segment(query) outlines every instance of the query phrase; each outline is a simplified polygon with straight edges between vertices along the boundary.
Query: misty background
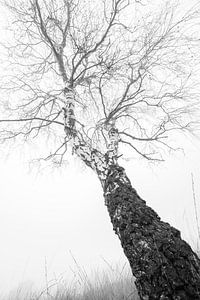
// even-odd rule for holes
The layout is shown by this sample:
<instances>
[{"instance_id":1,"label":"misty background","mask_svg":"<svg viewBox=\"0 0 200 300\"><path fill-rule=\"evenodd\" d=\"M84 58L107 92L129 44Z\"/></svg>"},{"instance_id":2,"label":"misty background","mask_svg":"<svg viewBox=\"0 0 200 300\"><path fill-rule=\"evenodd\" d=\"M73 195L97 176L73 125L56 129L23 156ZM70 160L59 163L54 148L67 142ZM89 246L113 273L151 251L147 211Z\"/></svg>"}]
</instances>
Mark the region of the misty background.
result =
<instances>
[{"instance_id":1,"label":"misty background","mask_svg":"<svg viewBox=\"0 0 200 300\"><path fill-rule=\"evenodd\" d=\"M78 159L69 156L66 165L61 168L38 168L37 164L33 167L23 155L16 151L16 155L12 152L8 158L0 163L1 171L1 179L0 200L1 204L0 217L0 233L1 239L0 262L0 275L1 281L0 292L4 293L15 288L20 285L27 284L41 288L45 283L47 270L49 281L63 277L69 280L73 279L75 269L74 258L89 274L91 270L103 270L107 267L107 263L111 265L128 263L124 255L117 237L113 232L102 194L102 189L93 171L84 167ZM148 163L143 160L132 159L128 162L121 159L121 163L126 169L127 173L140 196L147 201L147 204L157 211L161 218L182 231L182 237L192 245L193 249L197 251L197 235L191 181L191 171L194 176L196 198L199 206L199 197L200 193L199 184L200 175L199 142L194 143L185 143L185 153L169 156L166 162L157 165Z\"/></svg>"},{"instance_id":2,"label":"misty background","mask_svg":"<svg viewBox=\"0 0 200 300\"><path fill-rule=\"evenodd\" d=\"M95 269L105 269L107 262L111 265L128 263L124 255L117 237L114 233L104 202L102 189L96 175L82 164L79 159L69 153L65 164L60 168L48 166L44 163L30 162L37 152L37 146L32 147L26 146L5 148L0 145L0 231L1 242L0 253L0 291L1 295L24 284L42 288L45 284L47 269L48 280L64 277L70 281L74 276L74 257L77 261L88 273ZM180 141L184 150L168 156L164 163L157 164L149 163L137 157L133 157L129 160L120 159L120 164L124 166L133 186L139 194L160 216L164 221L181 230L183 238L189 242L195 251L198 249L197 240L197 233L192 192L191 172L194 176L195 190L198 208L199 210L200 184L200 144L198 139L192 139ZM3 29L5 13L2 9L0 25ZM184 4L190 2L184 0Z\"/></svg>"}]
</instances>

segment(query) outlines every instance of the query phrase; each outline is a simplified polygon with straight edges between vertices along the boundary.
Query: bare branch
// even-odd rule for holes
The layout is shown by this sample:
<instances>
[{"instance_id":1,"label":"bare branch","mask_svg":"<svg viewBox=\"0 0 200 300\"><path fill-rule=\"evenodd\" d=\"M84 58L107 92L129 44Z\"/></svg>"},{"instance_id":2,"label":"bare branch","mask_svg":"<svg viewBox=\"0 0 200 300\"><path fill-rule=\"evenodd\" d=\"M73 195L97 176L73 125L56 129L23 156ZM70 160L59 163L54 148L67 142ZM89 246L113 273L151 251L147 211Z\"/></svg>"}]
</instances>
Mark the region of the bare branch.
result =
<instances>
[{"instance_id":1,"label":"bare branch","mask_svg":"<svg viewBox=\"0 0 200 300\"><path fill-rule=\"evenodd\" d=\"M200 87L199 82L199 44L200 38L198 29L200 8L199 4L182 14L177 5L168 4L159 10L153 3L142 8L139 4L135 13L135 1L121 0L96 0L87 2L76 0L30 0L25 2L21 0L5 0L7 7L11 12L9 38L1 41L2 72L1 79L1 112L4 117L1 121L1 135L8 138L24 136L27 140L29 136L40 136L44 131L49 136L57 137L60 146L65 139L63 106L65 106L67 97L66 87L72 90L74 102L73 114L76 127L74 134L82 138L90 149L96 149L102 153L107 153L110 142L109 132L114 125L123 143L146 159L160 160L166 149L172 150L178 148L169 142L174 133L192 132L199 126L198 119ZM62 127L50 126L56 124Z\"/></svg>"}]
</instances>

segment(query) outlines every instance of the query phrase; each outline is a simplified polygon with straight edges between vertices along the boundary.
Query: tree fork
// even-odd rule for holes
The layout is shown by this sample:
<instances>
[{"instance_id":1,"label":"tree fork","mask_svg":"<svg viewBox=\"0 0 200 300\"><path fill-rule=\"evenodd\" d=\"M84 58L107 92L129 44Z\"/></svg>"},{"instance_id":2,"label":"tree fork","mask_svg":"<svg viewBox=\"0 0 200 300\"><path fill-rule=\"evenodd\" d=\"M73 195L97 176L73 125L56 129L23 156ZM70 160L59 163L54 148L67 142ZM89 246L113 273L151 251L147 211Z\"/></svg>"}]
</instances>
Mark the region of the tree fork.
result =
<instances>
[{"instance_id":1,"label":"tree fork","mask_svg":"<svg viewBox=\"0 0 200 300\"><path fill-rule=\"evenodd\" d=\"M119 140L118 131L113 124L109 131L110 144L107 153L104 155L100 152L90 147L78 137L78 133L72 125L71 120L75 120L74 113L74 109L71 105L73 98L70 90L66 90L66 95L67 103L65 113L65 131L67 135L73 136L73 147L76 154L90 167L97 173L104 190L105 203L107 207L115 233L118 235L125 254L130 264L133 274L136 278L136 286L141 300L154 300L158 299L163 300L179 300L186 299L196 300L200 299L200 260L187 243L182 239L179 231L161 220L154 210L147 206L145 201L141 199L131 185L130 181L125 173L124 169L117 164L118 144Z\"/></svg>"},{"instance_id":2,"label":"tree fork","mask_svg":"<svg viewBox=\"0 0 200 300\"><path fill-rule=\"evenodd\" d=\"M109 169L104 188L104 194L105 200L113 227L121 242L125 254L130 264L133 275L137 278L135 283L141 300L149 300L157 299L164 300L181 300L183 299L200 300L200 260L187 243L182 239L179 231L171 226L167 223L163 222L154 210L147 206L145 201L140 198L135 190L132 186L123 168L113 164Z\"/></svg>"}]
</instances>

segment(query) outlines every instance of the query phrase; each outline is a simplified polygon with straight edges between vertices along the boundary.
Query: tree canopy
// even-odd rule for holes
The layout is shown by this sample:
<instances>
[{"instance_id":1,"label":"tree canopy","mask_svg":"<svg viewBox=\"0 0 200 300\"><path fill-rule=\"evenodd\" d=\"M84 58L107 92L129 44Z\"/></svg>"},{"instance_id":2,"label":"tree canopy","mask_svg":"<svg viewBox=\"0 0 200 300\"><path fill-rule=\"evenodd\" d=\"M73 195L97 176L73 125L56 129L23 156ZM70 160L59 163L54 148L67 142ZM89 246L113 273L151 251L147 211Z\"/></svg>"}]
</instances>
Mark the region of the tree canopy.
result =
<instances>
[{"instance_id":1,"label":"tree canopy","mask_svg":"<svg viewBox=\"0 0 200 300\"><path fill-rule=\"evenodd\" d=\"M43 136L52 137L54 142L47 155L49 159L57 155L62 159L66 149L67 141L63 128L64 122L63 111L68 93L73 92L74 97L73 110L76 129L86 144L104 153L109 146L109 129L117 127L119 146L125 145L130 148L136 157L142 157L149 160L163 160L165 149L173 150L176 144L170 140L174 132L190 132L197 127L198 123L196 116L199 104L199 84L198 75L200 62L199 51L199 26L200 6L196 5L181 13L177 1L162 1L163 6L128 0L50 0L4 0L4 6L9 9L7 35L1 43L2 62L1 87L1 141L10 141L13 137L25 140Z\"/></svg>"}]
</instances>

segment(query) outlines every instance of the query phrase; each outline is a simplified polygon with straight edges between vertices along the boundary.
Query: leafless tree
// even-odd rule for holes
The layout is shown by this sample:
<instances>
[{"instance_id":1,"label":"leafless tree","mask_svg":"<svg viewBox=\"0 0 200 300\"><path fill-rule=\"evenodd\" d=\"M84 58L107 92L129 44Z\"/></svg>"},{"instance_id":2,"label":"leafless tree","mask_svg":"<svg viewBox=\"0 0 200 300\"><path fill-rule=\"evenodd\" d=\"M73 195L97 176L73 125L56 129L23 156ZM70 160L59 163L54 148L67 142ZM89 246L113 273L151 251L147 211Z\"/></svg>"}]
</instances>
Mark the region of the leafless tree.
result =
<instances>
[{"instance_id":1,"label":"leafless tree","mask_svg":"<svg viewBox=\"0 0 200 300\"><path fill-rule=\"evenodd\" d=\"M71 151L96 172L103 188L105 200L113 227L120 240L133 272L141 299L200 299L200 261L188 244L181 239L179 231L161 221L157 214L137 195L119 162L121 156L126 154L125 145L137 156L151 161L162 161L166 150L175 150L178 146L173 141L179 133L191 132L198 126L199 86L198 80L200 36L199 38L200 6L197 5L182 13L175 2L163 2L163 7L132 0L9 0L5 0L4 5L13 13L9 15L10 28L8 41L1 41L1 61L3 70L1 81L1 126L0 135L2 143L14 140L43 139L45 135L52 140L53 149L49 149L45 159L52 159L62 163L67 151Z\"/></svg>"}]
</instances>

